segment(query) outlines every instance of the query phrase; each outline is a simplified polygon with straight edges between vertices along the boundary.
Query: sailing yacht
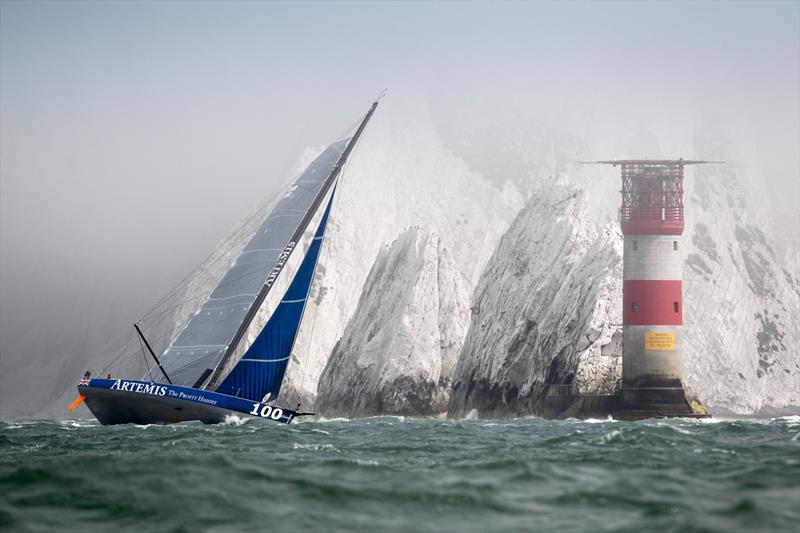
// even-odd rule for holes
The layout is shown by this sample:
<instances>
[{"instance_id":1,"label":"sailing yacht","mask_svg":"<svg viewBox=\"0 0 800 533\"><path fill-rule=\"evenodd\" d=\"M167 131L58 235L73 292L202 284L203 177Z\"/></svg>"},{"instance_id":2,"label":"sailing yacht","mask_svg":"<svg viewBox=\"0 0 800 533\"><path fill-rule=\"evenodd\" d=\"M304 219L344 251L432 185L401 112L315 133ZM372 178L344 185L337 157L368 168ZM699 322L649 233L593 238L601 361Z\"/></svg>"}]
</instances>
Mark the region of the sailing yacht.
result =
<instances>
[{"instance_id":1,"label":"sailing yacht","mask_svg":"<svg viewBox=\"0 0 800 533\"><path fill-rule=\"evenodd\" d=\"M156 355L139 325L133 326L152 360L151 380L94 378L87 373L77 386L79 396L69 409L84 403L102 424L165 424L193 421L220 423L232 416L255 417L286 424L298 417L309 414L278 405L277 400L306 306L341 171L379 104L375 100L351 136L334 142L303 171L267 215L216 286L160 356ZM271 289L289 285L253 341L245 347L247 334ZM284 268L295 253L304 254L290 280L278 283L290 270ZM310 244L300 245L304 235L313 235Z\"/></svg>"}]
</instances>

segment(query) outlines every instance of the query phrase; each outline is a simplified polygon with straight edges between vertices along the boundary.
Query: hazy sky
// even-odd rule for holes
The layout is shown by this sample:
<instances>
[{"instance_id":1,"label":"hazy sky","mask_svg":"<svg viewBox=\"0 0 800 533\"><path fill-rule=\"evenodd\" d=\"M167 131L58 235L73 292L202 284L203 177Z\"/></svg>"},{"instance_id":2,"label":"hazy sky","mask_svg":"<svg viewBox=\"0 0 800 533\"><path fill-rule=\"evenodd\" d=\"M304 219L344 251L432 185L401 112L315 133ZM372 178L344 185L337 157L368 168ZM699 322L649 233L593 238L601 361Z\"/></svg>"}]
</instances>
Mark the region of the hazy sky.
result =
<instances>
[{"instance_id":1,"label":"hazy sky","mask_svg":"<svg viewBox=\"0 0 800 533\"><path fill-rule=\"evenodd\" d=\"M797 221L800 129L800 2L430 3L84 2L1 2L0 11L0 364L5 385L15 370L77 350L86 335L98 337L141 314L211 250L239 219L282 183L304 147L326 143L354 121L385 86L395 95L408 91L424 94L432 107L461 110L521 109L555 119L600 109L604 118L714 112L753 132L754 147L775 190L776 208L786 220Z\"/></svg>"}]
</instances>

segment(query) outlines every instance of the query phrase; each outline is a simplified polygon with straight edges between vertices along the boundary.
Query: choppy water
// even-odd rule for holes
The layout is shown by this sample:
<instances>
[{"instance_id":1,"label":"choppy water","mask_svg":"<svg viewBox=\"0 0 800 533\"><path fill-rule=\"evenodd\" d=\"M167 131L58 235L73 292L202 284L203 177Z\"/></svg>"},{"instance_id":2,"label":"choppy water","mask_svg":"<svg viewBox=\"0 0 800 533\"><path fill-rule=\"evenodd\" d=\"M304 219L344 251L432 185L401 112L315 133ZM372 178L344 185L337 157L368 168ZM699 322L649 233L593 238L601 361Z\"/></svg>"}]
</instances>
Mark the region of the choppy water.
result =
<instances>
[{"instance_id":1,"label":"choppy water","mask_svg":"<svg viewBox=\"0 0 800 533\"><path fill-rule=\"evenodd\" d=\"M0 530L142 531L349 530L380 531L620 530L709 531L797 531L800 520L800 417L755 421L673 421L619 422L547 421L542 419L439 421L385 417L354 421L312 422L286 426L257 421L242 425L121 426L104 428L93 422L49 422L0 423Z\"/></svg>"}]
</instances>

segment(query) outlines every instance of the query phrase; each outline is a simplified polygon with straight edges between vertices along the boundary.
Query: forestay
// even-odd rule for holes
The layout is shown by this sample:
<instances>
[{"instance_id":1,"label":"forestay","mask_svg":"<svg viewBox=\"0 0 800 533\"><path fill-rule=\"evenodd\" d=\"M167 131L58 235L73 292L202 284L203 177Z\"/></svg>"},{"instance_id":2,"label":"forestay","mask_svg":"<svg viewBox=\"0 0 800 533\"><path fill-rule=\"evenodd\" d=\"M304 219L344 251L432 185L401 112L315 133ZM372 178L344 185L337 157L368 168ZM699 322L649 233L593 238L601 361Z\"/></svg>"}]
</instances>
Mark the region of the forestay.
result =
<instances>
[{"instance_id":1,"label":"forestay","mask_svg":"<svg viewBox=\"0 0 800 533\"><path fill-rule=\"evenodd\" d=\"M307 252L289 287L265 326L240 360L215 391L232 396L241 397L256 401L268 401L277 399L294 343L302 318L317 264L335 191L335 188L331 193L323 215Z\"/></svg>"},{"instance_id":2,"label":"forestay","mask_svg":"<svg viewBox=\"0 0 800 533\"><path fill-rule=\"evenodd\" d=\"M175 385L191 386L217 366L266 283L273 283L273 268L283 263L290 252L291 240L306 216L334 170L350 139L344 139L329 146L316 160L312 162L291 186L288 191L266 218L207 300L163 354L162 364Z\"/></svg>"}]
</instances>

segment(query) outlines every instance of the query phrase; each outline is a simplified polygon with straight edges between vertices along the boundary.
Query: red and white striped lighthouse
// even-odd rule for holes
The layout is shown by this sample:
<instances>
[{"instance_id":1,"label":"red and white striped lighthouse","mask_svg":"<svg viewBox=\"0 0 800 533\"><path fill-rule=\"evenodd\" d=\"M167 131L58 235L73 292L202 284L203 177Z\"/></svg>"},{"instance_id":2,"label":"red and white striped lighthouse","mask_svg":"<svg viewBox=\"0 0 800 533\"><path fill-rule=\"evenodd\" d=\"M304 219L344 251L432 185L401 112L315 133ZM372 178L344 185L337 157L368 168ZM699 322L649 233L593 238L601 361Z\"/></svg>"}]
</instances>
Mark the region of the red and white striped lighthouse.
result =
<instances>
[{"instance_id":1,"label":"red and white striped lighthouse","mask_svg":"<svg viewBox=\"0 0 800 533\"><path fill-rule=\"evenodd\" d=\"M622 205L620 211L620 223L624 238L623 281L623 388L660 387L681 387L683 357L682 328L683 321L681 239L684 228L683 183L683 161L630 161L619 161L622 171Z\"/></svg>"},{"instance_id":2,"label":"red and white striped lighthouse","mask_svg":"<svg viewBox=\"0 0 800 533\"><path fill-rule=\"evenodd\" d=\"M683 356L682 237L684 226L683 183L685 166L708 162L679 160L618 160L597 162L621 167L622 183L622 204L620 210L620 224L624 239L623 275L623 372L621 396L622 410L677 415L692 413L685 397L682 379Z\"/></svg>"}]
</instances>

